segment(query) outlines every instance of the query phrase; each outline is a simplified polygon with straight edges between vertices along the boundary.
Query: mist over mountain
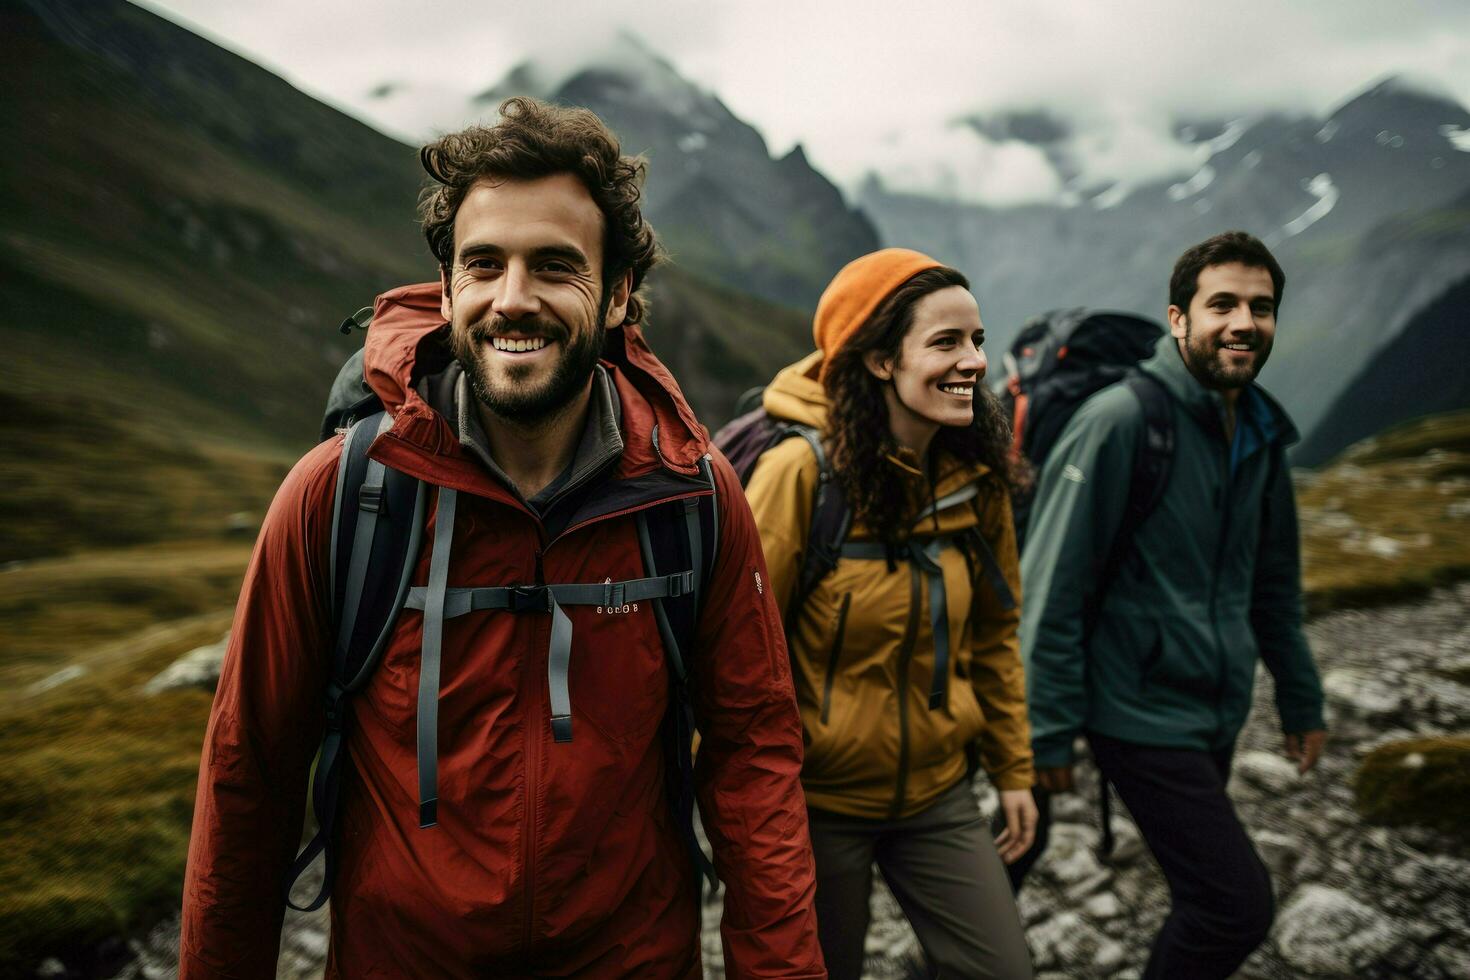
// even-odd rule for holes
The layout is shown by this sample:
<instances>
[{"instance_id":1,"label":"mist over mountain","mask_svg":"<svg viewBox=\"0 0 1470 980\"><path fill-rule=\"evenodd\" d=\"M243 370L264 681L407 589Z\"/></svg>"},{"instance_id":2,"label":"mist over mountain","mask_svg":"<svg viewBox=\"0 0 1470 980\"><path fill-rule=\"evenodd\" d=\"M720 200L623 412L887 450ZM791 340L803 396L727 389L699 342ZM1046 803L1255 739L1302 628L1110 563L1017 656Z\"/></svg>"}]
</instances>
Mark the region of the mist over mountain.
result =
<instances>
[{"instance_id":1,"label":"mist over mountain","mask_svg":"<svg viewBox=\"0 0 1470 980\"><path fill-rule=\"evenodd\" d=\"M612 51L591 62L555 75L533 62L523 63L473 100L485 119L492 119L501 100L519 93L590 108L618 134L624 152L646 154L649 164L645 211L674 259L702 275L735 289L799 308L813 309L823 287L843 264L878 247L877 235L866 216L848 207L836 186L809 164L799 144L781 158L773 158L760 131L733 115L720 99L684 79L668 61L627 34L620 35Z\"/></svg>"},{"instance_id":2,"label":"mist over mountain","mask_svg":"<svg viewBox=\"0 0 1470 980\"><path fill-rule=\"evenodd\" d=\"M1310 432L1352 379L1395 339L1414 315L1464 276L1470 261L1470 112L1453 100L1422 85L1391 79L1363 91L1323 118L1271 115L1216 124L1183 124L1180 131L1207 146L1209 156L1196 171L1132 188L1117 186L1080 189L1072 202L998 209L888 192L877 179L867 182L859 203L875 220L885 244L911 245L953 262L971 277L994 350L1003 349L1027 317L1051 308L1080 305L1122 308L1161 317L1167 304L1167 280L1173 262L1185 248L1221 230L1239 227L1263 238L1282 261L1288 280L1273 356L1261 379L1280 396L1304 432ZM1046 136L1045 120L1028 120Z\"/></svg>"}]
</instances>

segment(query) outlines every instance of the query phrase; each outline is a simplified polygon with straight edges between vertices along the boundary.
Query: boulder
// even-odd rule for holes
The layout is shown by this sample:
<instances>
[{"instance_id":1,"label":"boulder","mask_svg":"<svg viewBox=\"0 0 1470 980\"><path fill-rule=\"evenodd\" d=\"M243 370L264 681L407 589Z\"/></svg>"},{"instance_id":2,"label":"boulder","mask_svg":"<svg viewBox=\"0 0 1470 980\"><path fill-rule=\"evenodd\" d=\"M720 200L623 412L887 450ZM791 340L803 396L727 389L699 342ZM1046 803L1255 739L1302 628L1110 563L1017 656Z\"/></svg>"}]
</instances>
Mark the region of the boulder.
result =
<instances>
[{"instance_id":1,"label":"boulder","mask_svg":"<svg viewBox=\"0 0 1470 980\"><path fill-rule=\"evenodd\" d=\"M1470 736L1418 739L1382 745L1363 759L1354 781L1355 804L1366 820L1387 825L1419 824L1464 837L1470 837Z\"/></svg>"},{"instance_id":2,"label":"boulder","mask_svg":"<svg viewBox=\"0 0 1470 980\"><path fill-rule=\"evenodd\" d=\"M1275 945L1282 958L1299 972L1311 976L1363 975L1369 966L1389 952L1397 942L1395 927L1387 917L1342 891L1321 885L1305 885L1297 891L1279 915L1274 932Z\"/></svg>"},{"instance_id":3,"label":"boulder","mask_svg":"<svg viewBox=\"0 0 1470 980\"><path fill-rule=\"evenodd\" d=\"M227 632L223 638L215 643L197 648L184 655L144 685L143 694L153 695L170 690L193 687L213 691L217 685L222 662L229 640Z\"/></svg>"}]
</instances>

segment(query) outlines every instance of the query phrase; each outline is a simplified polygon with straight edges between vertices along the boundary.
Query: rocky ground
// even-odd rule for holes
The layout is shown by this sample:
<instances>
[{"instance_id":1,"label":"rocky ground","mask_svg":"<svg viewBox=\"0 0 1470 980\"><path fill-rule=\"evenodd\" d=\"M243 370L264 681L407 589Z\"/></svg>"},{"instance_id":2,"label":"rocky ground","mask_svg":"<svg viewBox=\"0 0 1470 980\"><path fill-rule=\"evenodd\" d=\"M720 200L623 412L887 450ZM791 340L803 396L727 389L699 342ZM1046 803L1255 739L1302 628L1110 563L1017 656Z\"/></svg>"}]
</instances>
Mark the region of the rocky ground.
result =
<instances>
[{"instance_id":1,"label":"rocky ground","mask_svg":"<svg viewBox=\"0 0 1470 980\"><path fill-rule=\"evenodd\" d=\"M1334 977L1439 980L1470 977L1470 846L1437 832L1415 828L1391 829L1364 825L1352 807L1352 778L1361 757L1384 741L1470 731L1470 689L1448 678L1470 666L1470 584L1462 584L1413 603L1373 610L1340 612L1317 619L1308 629L1328 695L1332 745L1316 771L1301 778L1281 756L1269 676L1262 672L1253 713L1239 745L1230 789L1277 886L1278 916L1270 939L1241 969L1242 978ZM1096 770L1082 765L1080 793L1055 799L1052 844L1021 896L1020 907L1039 978L1132 978L1140 975L1151 938L1168 910L1163 881L1120 804L1115 809L1116 848L1107 862L1097 859ZM908 976L920 952L894 901L880 886L874 894L866 976L878 980ZM278 977L319 977L326 950L326 912L287 916ZM120 978L166 977L175 974L178 924L174 920L133 945L139 957ZM704 940L707 978L722 978L717 903L707 906Z\"/></svg>"}]
</instances>

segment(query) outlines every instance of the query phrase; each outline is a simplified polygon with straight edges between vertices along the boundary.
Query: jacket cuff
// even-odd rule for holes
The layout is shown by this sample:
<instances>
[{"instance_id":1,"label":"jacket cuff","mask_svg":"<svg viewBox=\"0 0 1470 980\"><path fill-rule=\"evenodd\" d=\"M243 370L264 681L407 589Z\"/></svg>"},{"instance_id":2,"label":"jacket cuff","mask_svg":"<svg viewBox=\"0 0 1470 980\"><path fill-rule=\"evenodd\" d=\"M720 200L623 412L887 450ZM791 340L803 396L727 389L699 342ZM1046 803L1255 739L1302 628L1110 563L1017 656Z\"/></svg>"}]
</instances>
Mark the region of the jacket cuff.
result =
<instances>
[{"instance_id":1,"label":"jacket cuff","mask_svg":"<svg viewBox=\"0 0 1470 980\"><path fill-rule=\"evenodd\" d=\"M996 790L1002 791L1031 789L1035 784L1034 771L1029 766L1022 769L1007 772L996 776L990 776L990 781Z\"/></svg>"},{"instance_id":2,"label":"jacket cuff","mask_svg":"<svg viewBox=\"0 0 1470 980\"><path fill-rule=\"evenodd\" d=\"M1036 769L1062 768L1072 765L1074 760L1073 745L1075 733L1048 736L1033 740L1033 761Z\"/></svg>"},{"instance_id":3,"label":"jacket cuff","mask_svg":"<svg viewBox=\"0 0 1470 980\"><path fill-rule=\"evenodd\" d=\"M1287 734L1300 734L1308 731L1325 730L1326 726L1321 703L1309 706L1277 706L1283 732Z\"/></svg>"}]
</instances>

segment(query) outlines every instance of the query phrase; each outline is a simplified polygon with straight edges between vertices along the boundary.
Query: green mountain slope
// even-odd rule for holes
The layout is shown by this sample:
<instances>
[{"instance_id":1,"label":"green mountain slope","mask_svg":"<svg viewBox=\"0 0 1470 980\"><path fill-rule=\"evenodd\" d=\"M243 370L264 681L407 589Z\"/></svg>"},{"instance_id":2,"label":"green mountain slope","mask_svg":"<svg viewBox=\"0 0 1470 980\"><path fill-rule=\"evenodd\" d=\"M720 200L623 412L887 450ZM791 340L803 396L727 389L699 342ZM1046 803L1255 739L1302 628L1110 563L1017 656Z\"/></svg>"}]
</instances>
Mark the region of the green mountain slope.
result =
<instances>
[{"instance_id":1,"label":"green mountain slope","mask_svg":"<svg viewBox=\"0 0 1470 980\"><path fill-rule=\"evenodd\" d=\"M11 423L0 433L0 466L23 477L1 489L0 562L60 552L92 543L114 544L201 533L224 525L229 514L260 512L285 464L311 444L332 374L362 337L343 337L331 327L382 290L435 275L413 211L422 176L414 150L316 101L259 67L143 9L118 0L0 0L0 32L8 40L0 72L0 277L0 386ZM696 409L715 424L741 388L765 379L805 349L803 319L787 309L712 287L672 266L654 274L651 340L678 372Z\"/></svg>"}]
</instances>

